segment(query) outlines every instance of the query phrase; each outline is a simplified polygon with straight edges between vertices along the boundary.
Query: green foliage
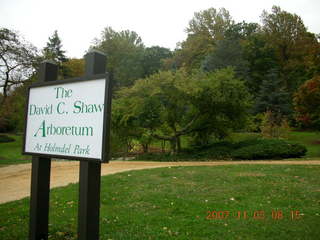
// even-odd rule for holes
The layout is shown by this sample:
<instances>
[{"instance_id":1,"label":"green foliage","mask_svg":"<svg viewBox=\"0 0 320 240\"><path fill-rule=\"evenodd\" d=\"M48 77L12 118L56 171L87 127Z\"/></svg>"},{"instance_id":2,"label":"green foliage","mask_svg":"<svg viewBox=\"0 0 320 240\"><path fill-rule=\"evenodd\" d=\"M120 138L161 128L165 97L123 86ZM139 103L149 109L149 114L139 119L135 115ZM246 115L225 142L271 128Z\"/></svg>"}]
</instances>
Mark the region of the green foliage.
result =
<instances>
[{"instance_id":1,"label":"green foliage","mask_svg":"<svg viewBox=\"0 0 320 240\"><path fill-rule=\"evenodd\" d=\"M148 136L156 139L169 141L174 152L180 150L179 137L203 132L223 138L230 129L241 128L245 123L250 102L249 101L250 97L243 83L235 77L232 69L223 69L212 73L205 73L198 71L191 74L186 73L184 70L161 72L144 79L138 80L133 87L124 89L119 91L113 105L113 118L115 122L114 126L127 134L139 140L143 136Z\"/></svg>"},{"instance_id":2,"label":"green foliage","mask_svg":"<svg viewBox=\"0 0 320 240\"><path fill-rule=\"evenodd\" d=\"M0 143L6 143L15 141L15 139L7 135L0 135Z\"/></svg>"},{"instance_id":3,"label":"green foliage","mask_svg":"<svg viewBox=\"0 0 320 240\"><path fill-rule=\"evenodd\" d=\"M58 34L58 32L56 29L51 37L49 37L49 38L45 48L43 50L43 54L45 59L49 59L54 61L58 63L62 63L67 61L68 60L66 56L65 57L65 52L66 51L62 50L62 45L61 40Z\"/></svg>"},{"instance_id":4,"label":"green foliage","mask_svg":"<svg viewBox=\"0 0 320 240\"><path fill-rule=\"evenodd\" d=\"M302 85L300 87L294 96L294 105L296 113L296 120L300 123L302 127L308 128L312 128L320 130L320 75L318 75L307 81Z\"/></svg>"},{"instance_id":5,"label":"green foliage","mask_svg":"<svg viewBox=\"0 0 320 240\"><path fill-rule=\"evenodd\" d=\"M212 71L228 67L234 67L235 72L237 77L239 77L243 79L247 78L249 69L248 68L248 62L244 59L242 45L241 47L240 42L233 39L224 39L217 42L216 46L213 52L206 56L202 64L202 68L206 71Z\"/></svg>"},{"instance_id":6,"label":"green foliage","mask_svg":"<svg viewBox=\"0 0 320 240\"><path fill-rule=\"evenodd\" d=\"M111 156L113 158L117 158L127 156L129 151L131 150L131 144L132 146L131 138L126 135L128 134L123 133L115 132L116 127L113 126L113 128L111 132L110 142Z\"/></svg>"},{"instance_id":7,"label":"green foliage","mask_svg":"<svg viewBox=\"0 0 320 240\"><path fill-rule=\"evenodd\" d=\"M227 26L225 30L223 38L215 41L215 46L212 50L206 57L202 63L202 68L207 71L211 71L223 68L229 67L233 67L236 73L236 76L242 79L249 79L249 63L245 56L244 46L246 42L250 39L252 35L255 35L259 28L259 25L255 23L250 23L242 22L240 23L233 23Z\"/></svg>"},{"instance_id":8,"label":"green foliage","mask_svg":"<svg viewBox=\"0 0 320 240\"><path fill-rule=\"evenodd\" d=\"M163 69L163 62L172 57L172 53L170 49L157 46L152 46L154 47L145 48L142 62L144 71L144 77L147 77L153 74L158 72L159 70Z\"/></svg>"},{"instance_id":9,"label":"green foliage","mask_svg":"<svg viewBox=\"0 0 320 240\"><path fill-rule=\"evenodd\" d=\"M285 90L278 72L274 69L269 72L265 79L262 83L259 94L257 98L256 103L254 109L255 113L263 113L267 111L271 111L272 113L277 114L281 119L281 116L290 114L291 112L290 97L289 93Z\"/></svg>"},{"instance_id":10,"label":"green foliage","mask_svg":"<svg viewBox=\"0 0 320 240\"><path fill-rule=\"evenodd\" d=\"M136 32L127 30L123 31L117 32L110 27L106 27L102 33L100 39L96 39L94 45L90 47L96 49L103 51L108 57L107 66L108 71L112 74L115 86L116 87L128 86L132 85L135 80L144 77L144 67L142 63L144 54L144 46L140 37Z\"/></svg>"},{"instance_id":11,"label":"green foliage","mask_svg":"<svg viewBox=\"0 0 320 240\"><path fill-rule=\"evenodd\" d=\"M62 43L57 31L56 29L51 37L49 37L48 41L42 51L44 60L51 60L55 62L59 66L58 79L62 79L70 77L72 73L71 67L70 63L66 64L65 63L69 60L66 56L64 50L62 50Z\"/></svg>"},{"instance_id":12,"label":"green foliage","mask_svg":"<svg viewBox=\"0 0 320 240\"><path fill-rule=\"evenodd\" d=\"M84 75L85 66L85 62L84 59L80 59L72 58L73 59L68 59L67 61L62 63L62 67L64 70L64 77L67 78L71 78L80 77Z\"/></svg>"},{"instance_id":13,"label":"green foliage","mask_svg":"<svg viewBox=\"0 0 320 240\"><path fill-rule=\"evenodd\" d=\"M288 135L290 131L290 128L287 120L273 112L269 111L268 111L263 114L261 125L260 128L262 136L266 138L288 138Z\"/></svg>"},{"instance_id":14,"label":"green foliage","mask_svg":"<svg viewBox=\"0 0 320 240\"><path fill-rule=\"evenodd\" d=\"M225 32L224 34L226 39L232 40L241 40L241 41L250 39L251 37L256 35L260 30L260 28L259 24L255 23L248 23L244 21L237 23L233 23L227 27Z\"/></svg>"},{"instance_id":15,"label":"green foliage","mask_svg":"<svg viewBox=\"0 0 320 240\"><path fill-rule=\"evenodd\" d=\"M314 158L319 159L320 157L320 131L316 132L305 131L293 132L294 131L290 132L288 138L288 142L293 143L298 143L303 145L307 147L307 152L306 157L309 158Z\"/></svg>"},{"instance_id":16,"label":"green foliage","mask_svg":"<svg viewBox=\"0 0 320 240\"><path fill-rule=\"evenodd\" d=\"M264 81L266 76L271 70L276 68L277 66L275 51L271 46L269 46L267 37L260 30L256 33L251 35L242 42L243 50L243 56L248 64L249 71L248 76L244 79L246 79L246 84L254 98L257 98L263 81Z\"/></svg>"},{"instance_id":17,"label":"green foliage","mask_svg":"<svg viewBox=\"0 0 320 240\"><path fill-rule=\"evenodd\" d=\"M25 117L25 108L27 92L27 88L29 84L26 84L15 88L15 90L11 92L10 93L0 109L0 132L22 132L24 127Z\"/></svg>"},{"instance_id":18,"label":"green foliage","mask_svg":"<svg viewBox=\"0 0 320 240\"><path fill-rule=\"evenodd\" d=\"M230 25L234 22L231 17L229 12L224 8L221 8L218 10L214 8L209 8L209 9L201 11L194 13L194 16L192 20L190 20L189 25L186 30L188 34L192 35L197 34L207 33L214 40L218 40L223 39L224 36L226 31Z\"/></svg>"},{"instance_id":19,"label":"green foliage","mask_svg":"<svg viewBox=\"0 0 320 240\"><path fill-rule=\"evenodd\" d=\"M278 6L273 6L271 13L264 11L261 17L263 25L262 27L263 31L267 38L268 44L270 47L274 48L277 59L277 64L280 69L283 83L287 91L294 93L299 86L306 80L312 76L316 67L320 62L319 49L320 46L314 34L308 32L301 18L297 15L284 11Z\"/></svg>"},{"instance_id":20,"label":"green foliage","mask_svg":"<svg viewBox=\"0 0 320 240\"><path fill-rule=\"evenodd\" d=\"M287 141L271 139L260 139L262 138L254 139L254 138L236 142L228 141L221 141L206 145L207 146L196 146L186 149L182 152L176 155L168 154L170 153L160 154L151 153L140 155L135 159L147 161L149 160L154 161L200 161L225 160L231 159L235 160L239 159L244 160L252 160L275 159L296 158L304 156L307 151L306 147L300 144L287 142Z\"/></svg>"},{"instance_id":21,"label":"green foliage","mask_svg":"<svg viewBox=\"0 0 320 240\"><path fill-rule=\"evenodd\" d=\"M299 144L293 144L280 140L269 140L263 139L265 140L259 140L254 143L250 144L244 144L244 146L236 150L231 153L232 158L237 159L259 160L262 159L275 159L292 158L296 158L301 157L305 155L307 151L306 147Z\"/></svg>"},{"instance_id":22,"label":"green foliage","mask_svg":"<svg viewBox=\"0 0 320 240\"><path fill-rule=\"evenodd\" d=\"M218 10L214 8L210 8L203 11L196 12L190 22L186 30L188 34L187 39L179 44L179 48L176 50L174 58L176 63L175 65L179 67L184 67L188 71L192 71L192 69L196 69L200 68L202 63L205 58L215 47L216 41L223 39L226 31L231 24L233 24L233 21L229 13L226 9L222 8Z\"/></svg>"},{"instance_id":23,"label":"green foliage","mask_svg":"<svg viewBox=\"0 0 320 240\"><path fill-rule=\"evenodd\" d=\"M17 86L21 86L24 82L28 80L33 76L35 72L35 68L38 63L37 49L31 44L25 41L17 32L4 28L0 28L0 90L3 94L2 95L2 99L0 103L0 112L7 97L12 89Z\"/></svg>"},{"instance_id":24,"label":"green foliage","mask_svg":"<svg viewBox=\"0 0 320 240\"><path fill-rule=\"evenodd\" d=\"M243 159L250 160L269 159L273 159L294 158L304 156L307 151L305 147L300 144L292 144L282 140L266 139L250 139L237 142L231 142L225 141L219 142L209 145L201 150L196 148L197 155L203 157L210 159Z\"/></svg>"}]
</instances>

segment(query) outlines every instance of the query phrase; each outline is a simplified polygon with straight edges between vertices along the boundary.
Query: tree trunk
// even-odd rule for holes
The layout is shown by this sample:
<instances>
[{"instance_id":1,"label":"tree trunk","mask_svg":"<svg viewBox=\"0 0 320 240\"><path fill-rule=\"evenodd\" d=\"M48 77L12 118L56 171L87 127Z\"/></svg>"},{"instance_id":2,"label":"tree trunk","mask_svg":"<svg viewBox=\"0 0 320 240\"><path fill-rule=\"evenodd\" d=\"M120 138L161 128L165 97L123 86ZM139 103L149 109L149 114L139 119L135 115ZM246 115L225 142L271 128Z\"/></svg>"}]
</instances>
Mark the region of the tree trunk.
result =
<instances>
[{"instance_id":1,"label":"tree trunk","mask_svg":"<svg viewBox=\"0 0 320 240\"><path fill-rule=\"evenodd\" d=\"M161 150L163 154L165 152L165 148L166 142L167 141L163 140L161 142Z\"/></svg>"},{"instance_id":2,"label":"tree trunk","mask_svg":"<svg viewBox=\"0 0 320 240\"><path fill-rule=\"evenodd\" d=\"M149 145L147 144L141 144L143 149L143 153L147 153L148 151L148 149Z\"/></svg>"},{"instance_id":3,"label":"tree trunk","mask_svg":"<svg viewBox=\"0 0 320 240\"><path fill-rule=\"evenodd\" d=\"M172 138L170 141L171 151L174 155L175 154L177 153L177 145L176 138Z\"/></svg>"},{"instance_id":4,"label":"tree trunk","mask_svg":"<svg viewBox=\"0 0 320 240\"><path fill-rule=\"evenodd\" d=\"M180 153L181 151L181 140L179 136L176 137L177 149L177 153Z\"/></svg>"}]
</instances>

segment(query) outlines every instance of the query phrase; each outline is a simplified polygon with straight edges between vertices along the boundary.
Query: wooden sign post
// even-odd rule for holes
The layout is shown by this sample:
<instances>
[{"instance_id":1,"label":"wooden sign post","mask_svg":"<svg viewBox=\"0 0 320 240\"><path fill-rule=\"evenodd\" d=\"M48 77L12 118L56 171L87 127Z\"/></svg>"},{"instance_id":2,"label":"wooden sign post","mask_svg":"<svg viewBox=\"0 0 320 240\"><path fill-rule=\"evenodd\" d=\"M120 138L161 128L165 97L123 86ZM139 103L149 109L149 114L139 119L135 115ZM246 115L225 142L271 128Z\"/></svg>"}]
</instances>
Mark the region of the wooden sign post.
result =
<instances>
[{"instance_id":1,"label":"wooden sign post","mask_svg":"<svg viewBox=\"0 0 320 240\"><path fill-rule=\"evenodd\" d=\"M43 157L33 156L32 159L31 187L30 202L30 211L29 234L29 240L46 240L48 237L48 225L49 203L50 181L51 158L47 157ZM39 82L53 81L57 79L58 73L58 66L52 62L48 61L44 61L40 66L39 73Z\"/></svg>"},{"instance_id":2,"label":"wooden sign post","mask_svg":"<svg viewBox=\"0 0 320 240\"><path fill-rule=\"evenodd\" d=\"M29 236L29 240L48 240L48 224L51 158L71 159L80 160L79 187L78 232L78 240L99 240L100 181L101 175L101 162L108 162L109 154L110 120L111 108L111 83L106 70L106 56L98 51L92 51L85 55L86 67L85 76L81 78L62 80L57 81L58 66L53 63L46 61L41 65L39 73L39 83L34 84L30 87L26 114L26 123L23 153L33 155L32 166Z\"/></svg>"}]
</instances>

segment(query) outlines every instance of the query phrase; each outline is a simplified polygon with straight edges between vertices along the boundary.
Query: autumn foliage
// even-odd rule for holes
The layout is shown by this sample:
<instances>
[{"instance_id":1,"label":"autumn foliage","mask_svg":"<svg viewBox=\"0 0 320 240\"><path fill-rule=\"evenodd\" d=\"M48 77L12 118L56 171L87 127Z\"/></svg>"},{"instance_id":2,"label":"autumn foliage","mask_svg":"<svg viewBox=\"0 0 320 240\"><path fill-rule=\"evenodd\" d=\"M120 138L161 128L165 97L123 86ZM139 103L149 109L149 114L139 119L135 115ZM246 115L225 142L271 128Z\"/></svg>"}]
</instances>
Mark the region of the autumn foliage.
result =
<instances>
[{"instance_id":1,"label":"autumn foliage","mask_svg":"<svg viewBox=\"0 0 320 240\"><path fill-rule=\"evenodd\" d=\"M296 120L304 127L320 130L320 75L317 75L300 86L294 97L294 103L296 114Z\"/></svg>"}]
</instances>

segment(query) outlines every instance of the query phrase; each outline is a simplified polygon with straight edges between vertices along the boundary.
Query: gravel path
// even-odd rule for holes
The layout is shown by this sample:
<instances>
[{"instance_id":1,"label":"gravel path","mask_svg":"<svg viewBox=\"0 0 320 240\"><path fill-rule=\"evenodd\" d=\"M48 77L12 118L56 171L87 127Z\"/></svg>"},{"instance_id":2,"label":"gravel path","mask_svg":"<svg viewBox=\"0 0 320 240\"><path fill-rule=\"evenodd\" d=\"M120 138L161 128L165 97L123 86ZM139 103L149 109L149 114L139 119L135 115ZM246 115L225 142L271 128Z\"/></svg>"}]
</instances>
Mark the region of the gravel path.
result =
<instances>
[{"instance_id":1,"label":"gravel path","mask_svg":"<svg viewBox=\"0 0 320 240\"><path fill-rule=\"evenodd\" d=\"M102 175L114 174L115 173L134 170L155 168L173 166L209 166L228 165L251 164L264 164L281 165L285 164L300 165L320 165L320 160L309 160L307 161L239 161L199 162L153 162L131 161L113 161L107 164L102 164ZM29 196L30 190L31 164L24 164L12 165L0 168L0 203L3 203L23 198ZM78 182L79 174L79 162L69 161L52 161L51 170L51 188L68 185L69 184Z\"/></svg>"}]
</instances>

